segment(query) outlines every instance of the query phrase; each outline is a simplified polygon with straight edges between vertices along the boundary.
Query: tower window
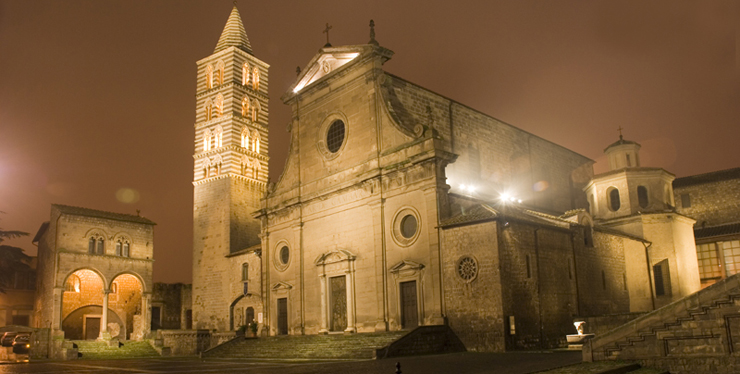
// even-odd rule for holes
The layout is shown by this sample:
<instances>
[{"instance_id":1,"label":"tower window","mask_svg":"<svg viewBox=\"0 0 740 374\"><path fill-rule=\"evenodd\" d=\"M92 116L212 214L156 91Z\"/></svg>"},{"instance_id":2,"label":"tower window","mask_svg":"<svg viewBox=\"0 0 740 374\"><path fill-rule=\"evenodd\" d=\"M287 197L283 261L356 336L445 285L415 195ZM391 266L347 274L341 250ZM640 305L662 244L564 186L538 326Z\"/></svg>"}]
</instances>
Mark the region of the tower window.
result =
<instances>
[{"instance_id":1,"label":"tower window","mask_svg":"<svg viewBox=\"0 0 740 374\"><path fill-rule=\"evenodd\" d=\"M252 121L254 122L258 121L259 115L260 110L261 112L261 106L258 100L256 99L255 99L253 104L252 113Z\"/></svg>"},{"instance_id":2,"label":"tower window","mask_svg":"<svg viewBox=\"0 0 740 374\"><path fill-rule=\"evenodd\" d=\"M253 80L252 82L254 91L259 89L260 79L260 72L258 67L255 67L253 71Z\"/></svg>"},{"instance_id":3,"label":"tower window","mask_svg":"<svg viewBox=\"0 0 740 374\"><path fill-rule=\"evenodd\" d=\"M629 167L633 166L631 164L631 158L629 154L626 154L626 156L627 166Z\"/></svg>"},{"instance_id":4,"label":"tower window","mask_svg":"<svg viewBox=\"0 0 740 374\"><path fill-rule=\"evenodd\" d=\"M220 94L216 97L215 104L215 110L213 114L214 117L219 117L223 116L224 102L223 96Z\"/></svg>"},{"instance_id":5,"label":"tower window","mask_svg":"<svg viewBox=\"0 0 740 374\"><path fill-rule=\"evenodd\" d=\"M218 61L217 66L217 83L218 85L222 85L224 82L224 65L223 61Z\"/></svg>"},{"instance_id":6,"label":"tower window","mask_svg":"<svg viewBox=\"0 0 740 374\"><path fill-rule=\"evenodd\" d=\"M608 199L609 207L611 211L615 212L619 210L621 206L619 190L615 187L611 187L608 191Z\"/></svg>"},{"instance_id":7,"label":"tower window","mask_svg":"<svg viewBox=\"0 0 740 374\"><path fill-rule=\"evenodd\" d=\"M244 63L242 69L242 85L246 86L247 84L248 86L249 79L249 75L250 69L248 63Z\"/></svg>"},{"instance_id":8,"label":"tower window","mask_svg":"<svg viewBox=\"0 0 740 374\"><path fill-rule=\"evenodd\" d=\"M213 67L212 65L208 65L206 68L206 85L207 89L209 89L213 88Z\"/></svg>"},{"instance_id":9,"label":"tower window","mask_svg":"<svg viewBox=\"0 0 740 374\"><path fill-rule=\"evenodd\" d=\"M243 263L242 266L242 281L248 281L248 263Z\"/></svg>"},{"instance_id":10,"label":"tower window","mask_svg":"<svg viewBox=\"0 0 740 374\"><path fill-rule=\"evenodd\" d=\"M214 135L214 139L215 147L218 148L223 146L223 131L220 125L215 128Z\"/></svg>"},{"instance_id":11,"label":"tower window","mask_svg":"<svg viewBox=\"0 0 740 374\"><path fill-rule=\"evenodd\" d=\"M639 205L642 209L647 207L649 202L648 199L648 192L646 187L644 186L638 186L637 188L638 200Z\"/></svg>"},{"instance_id":12,"label":"tower window","mask_svg":"<svg viewBox=\"0 0 740 374\"><path fill-rule=\"evenodd\" d=\"M245 127L244 127L241 134L241 147L244 148L249 148L249 130Z\"/></svg>"},{"instance_id":13,"label":"tower window","mask_svg":"<svg viewBox=\"0 0 740 374\"><path fill-rule=\"evenodd\" d=\"M242 106L241 111L242 117L247 118L247 117L249 114L250 105L249 102L249 98L245 96L242 101L241 106Z\"/></svg>"},{"instance_id":14,"label":"tower window","mask_svg":"<svg viewBox=\"0 0 740 374\"><path fill-rule=\"evenodd\" d=\"M211 133L210 129L206 129L204 132L203 139L203 151L206 152L211 150Z\"/></svg>"},{"instance_id":15,"label":"tower window","mask_svg":"<svg viewBox=\"0 0 740 374\"><path fill-rule=\"evenodd\" d=\"M260 137L259 133L255 130L252 137L253 144L252 145L252 151L259 153L260 151Z\"/></svg>"},{"instance_id":16,"label":"tower window","mask_svg":"<svg viewBox=\"0 0 740 374\"><path fill-rule=\"evenodd\" d=\"M526 272L527 278L531 278L531 274L530 259L529 255L527 255L525 256L526 268Z\"/></svg>"}]
</instances>

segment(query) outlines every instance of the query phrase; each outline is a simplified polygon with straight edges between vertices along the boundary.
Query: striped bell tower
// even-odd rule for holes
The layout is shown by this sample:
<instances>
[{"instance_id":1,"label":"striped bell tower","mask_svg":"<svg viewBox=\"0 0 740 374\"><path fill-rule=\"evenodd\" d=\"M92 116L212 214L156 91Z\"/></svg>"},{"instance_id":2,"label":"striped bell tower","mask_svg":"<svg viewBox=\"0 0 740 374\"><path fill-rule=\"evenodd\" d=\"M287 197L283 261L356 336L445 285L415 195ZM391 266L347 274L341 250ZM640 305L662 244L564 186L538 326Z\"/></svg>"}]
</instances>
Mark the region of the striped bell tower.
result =
<instances>
[{"instance_id":1,"label":"striped bell tower","mask_svg":"<svg viewBox=\"0 0 740 374\"><path fill-rule=\"evenodd\" d=\"M230 256L259 245L260 224L251 214L260 208L260 199L265 193L268 177L268 65L255 57L243 25L238 9L234 6L212 55L197 62L197 80L193 183L194 187L193 266L193 328L229 330L229 308L232 291L230 287Z\"/></svg>"}]
</instances>

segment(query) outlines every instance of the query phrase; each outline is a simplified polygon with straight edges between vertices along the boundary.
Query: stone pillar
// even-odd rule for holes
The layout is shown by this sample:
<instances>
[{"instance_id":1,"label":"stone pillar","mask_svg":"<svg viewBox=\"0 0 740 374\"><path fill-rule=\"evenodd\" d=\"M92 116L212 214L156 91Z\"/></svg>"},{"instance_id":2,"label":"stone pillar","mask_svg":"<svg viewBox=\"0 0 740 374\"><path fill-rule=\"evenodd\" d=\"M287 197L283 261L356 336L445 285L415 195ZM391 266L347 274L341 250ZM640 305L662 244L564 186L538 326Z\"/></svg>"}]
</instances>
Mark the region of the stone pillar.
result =
<instances>
[{"instance_id":1,"label":"stone pillar","mask_svg":"<svg viewBox=\"0 0 740 374\"><path fill-rule=\"evenodd\" d=\"M151 292L142 294L142 307L143 329L143 339L149 338L151 334L151 299L152 295Z\"/></svg>"},{"instance_id":2,"label":"stone pillar","mask_svg":"<svg viewBox=\"0 0 740 374\"><path fill-rule=\"evenodd\" d=\"M326 274L319 274L320 282L320 300L321 316L320 334L328 334L327 308L327 283Z\"/></svg>"},{"instance_id":3,"label":"stone pillar","mask_svg":"<svg viewBox=\"0 0 740 374\"><path fill-rule=\"evenodd\" d=\"M345 329L345 333L356 333L355 322L354 293L353 272L349 269L350 270L346 270L346 276L347 304L347 328ZM350 268L352 262L348 262Z\"/></svg>"},{"instance_id":4,"label":"stone pillar","mask_svg":"<svg viewBox=\"0 0 740 374\"><path fill-rule=\"evenodd\" d=\"M107 341L111 340L111 336L107 328L108 324L108 314L109 296L110 290L105 288L102 292L104 297L103 300L100 333L98 340Z\"/></svg>"},{"instance_id":5,"label":"stone pillar","mask_svg":"<svg viewBox=\"0 0 740 374\"><path fill-rule=\"evenodd\" d=\"M51 310L52 326L54 330L62 331L62 323L63 301L63 287L55 287L53 290L53 303L51 306Z\"/></svg>"}]
</instances>

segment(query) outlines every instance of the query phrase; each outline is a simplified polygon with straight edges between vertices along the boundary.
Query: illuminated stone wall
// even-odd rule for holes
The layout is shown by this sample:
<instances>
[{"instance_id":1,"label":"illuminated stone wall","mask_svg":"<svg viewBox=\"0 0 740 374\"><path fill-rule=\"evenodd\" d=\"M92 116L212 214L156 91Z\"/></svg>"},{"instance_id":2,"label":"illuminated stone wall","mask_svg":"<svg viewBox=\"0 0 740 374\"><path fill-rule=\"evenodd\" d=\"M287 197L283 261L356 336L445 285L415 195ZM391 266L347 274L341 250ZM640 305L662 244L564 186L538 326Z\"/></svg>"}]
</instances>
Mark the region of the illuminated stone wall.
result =
<instances>
[{"instance_id":1,"label":"illuminated stone wall","mask_svg":"<svg viewBox=\"0 0 740 374\"><path fill-rule=\"evenodd\" d=\"M677 211L696 220L698 228L706 226L715 226L730 223L740 222L740 169L731 169L727 170L675 179L674 183L675 203ZM688 195L689 207L684 207L682 195Z\"/></svg>"}]
</instances>

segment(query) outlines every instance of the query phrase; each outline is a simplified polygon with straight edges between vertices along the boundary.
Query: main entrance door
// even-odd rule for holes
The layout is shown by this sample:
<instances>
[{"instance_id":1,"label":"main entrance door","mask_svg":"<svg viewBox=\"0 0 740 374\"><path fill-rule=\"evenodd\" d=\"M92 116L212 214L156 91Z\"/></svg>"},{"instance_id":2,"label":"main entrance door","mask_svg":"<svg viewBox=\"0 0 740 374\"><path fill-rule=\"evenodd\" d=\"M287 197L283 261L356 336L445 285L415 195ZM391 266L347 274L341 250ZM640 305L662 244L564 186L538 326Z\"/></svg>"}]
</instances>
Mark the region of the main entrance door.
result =
<instances>
[{"instance_id":1,"label":"main entrance door","mask_svg":"<svg viewBox=\"0 0 740 374\"><path fill-rule=\"evenodd\" d=\"M101 317L85 317L85 340L94 340L98 338L100 334L101 321Z\"/></svg>"},{"instance_id":2,"label":"main entrance door","mask_svg":"<svg viewBox=\"0 0 740 374\"><path fill-rule=\"evenodd\" d=\"M288 335L288 319L287 302L287 298L278 298L277 301L277 319L278 335Z\"/></svg>"},{"instance_id":3,"label":"main entrance door","mask_svg":"<svg viewBox=\"0 0 740 374\"><path fill-rule=\"evenodd\" d=\"M418 313L417 302L416 281L400 282L401 308L402 329L411 329L418 326Z\"/></svg>"},{"instance_id":4,"label":"main entrance door","mask_svg":"<svg viewBox=\"0 0 740 374\"><path fill-rule=\"evenodd\" d=\"M330 290L331 331L344 331L347 327L347 311L346 276L330 277Z\"/></svg>"}]
</instances>

